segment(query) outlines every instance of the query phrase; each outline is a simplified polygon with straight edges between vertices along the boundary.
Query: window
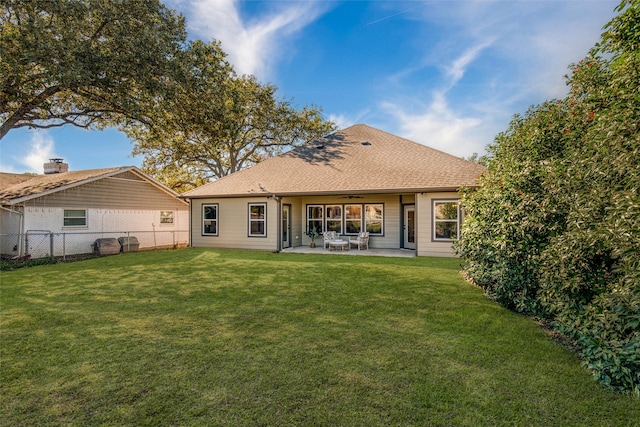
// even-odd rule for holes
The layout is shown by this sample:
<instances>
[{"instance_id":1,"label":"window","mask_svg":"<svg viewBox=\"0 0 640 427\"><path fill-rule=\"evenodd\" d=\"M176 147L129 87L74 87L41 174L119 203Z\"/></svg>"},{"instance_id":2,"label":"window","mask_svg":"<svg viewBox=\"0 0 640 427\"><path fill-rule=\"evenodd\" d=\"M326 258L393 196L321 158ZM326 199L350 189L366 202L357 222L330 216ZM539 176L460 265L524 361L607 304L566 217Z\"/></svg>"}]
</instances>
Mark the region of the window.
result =
<instances>
[{"instance_id":1,"label":"window","mask_svg":"<svg viewBox=\"0 0 640 427\"><path fill-rule=\"evenodd\" d=\"M202 206L203 210L203 222L202 235L209 235L218 236L218 204L205 204Z\"/></svg>"},{"instance_id":2,"label":"window","mask_svg":"<svg viewBox=\"0 0 640 427\"><path fill-rule=\"evenodd\" d=\"M383 235L383 204L365 204L365 231L369 232L372 235Z\"/></svg>"},{"instance_id":3,"label":"window","mask_svg":"<svg viewBox=\"0 0 640 427\"><path fill-rule=\"evenodd\" d=\"M65 209L63 216L63 226L68 227L87 227L87 211L83 209Z\"/></svg>"},{"instance_id":4,"label":"window","mask_svg":"<svg viewBox=\"0 0 640 427\"><path fill-rule=\"evenodd\" d=\"M337 235L342 233L342 206L338 205L330 205L326 207L326 231L335 231Z\"/></svg>"},{"instance_id":5,"label":"window","mask_svg":"<svg viewBox=\"0 0 640 427\"><path fill-rule=\"evenodd\" d=\"M356 205L345 205L345 234L356 234L361 232L362 216L362 205L358 204Z\"/></svg>"},{"instance_id":6,"label":"window","mask_svg":"<svg viewBox=\"0 0 640 427\"><path fill-rule=\"evenodd\" d=\"M249 225L248 223L249 234L248 232L249 237L266 237L266 204L262 203L258 204L253 204L249 203Z\"/></svg>"},{"instance_id":7,"label":"window","mask_svg":"<svg viewBox=\"0 0 640 427\"><path fill-rule=\"evenodd\" d=\"M433 240L437 240L450 241L459 239L460 227L460 208L458 200L450 201L440 201L434 200L433 205L433 215L434 221Z\"/></svg>"},{"instance_id":8,"label":"window","mask_svg":"<svg viewBox=\"0 0 640 427\"><path fill-rule=\"evenodd\" d=\"M324 231L323 226L323 219L324 221L323 213L324 209L323 205L307 205L307 235L315 228L316 233L320 234Z\"/></svg>"},{"instance_id":9,"label":"window","mask_svg":"<svg viewBox=\"0 0 640 427\"><path fill-rule=\"evenodd\" d=\"M384 236L384 204L379 203L375 204L357 204L335 205L307 205L307 233L315 227L318 233L322 233L322 231L334 231L338 234L351 235L356 235L362 231L366 231L373 235Z\"/></svg>"},{"instance_id":10,"label":"window","mask_svg":"<svg viewBox=\"0 0 640 427\"><path fill-rule=\"evenodd\" d=\"M174 222L174 212L172 211L160 211L160 224L173 224Z\"/></svg>"}]
</instances>

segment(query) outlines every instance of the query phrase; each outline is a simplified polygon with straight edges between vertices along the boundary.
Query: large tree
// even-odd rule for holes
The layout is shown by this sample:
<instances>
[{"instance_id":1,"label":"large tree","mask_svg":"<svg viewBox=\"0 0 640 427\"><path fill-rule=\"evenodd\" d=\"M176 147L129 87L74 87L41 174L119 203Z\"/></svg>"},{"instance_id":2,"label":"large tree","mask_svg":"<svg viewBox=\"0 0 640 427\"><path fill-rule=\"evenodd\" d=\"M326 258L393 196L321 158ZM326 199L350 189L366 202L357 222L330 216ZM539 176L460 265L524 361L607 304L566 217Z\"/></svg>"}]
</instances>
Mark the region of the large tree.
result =
<instances>
[{"instance_id":1,"label":"large tree","mask_svg":"<svg viewBox=\"0 0 640 427\"><path fill-rule=\"evenodd\" d=\"M174 97L162 99L155 107L152 123L140 123L125 129L135 142L134 154L144 155L143 169L179 192L186 191L212 179L220 178L249 166L289 148L325 135L334 129L333 123L324 120L319 109L311 107L296 108L288 101L277 99L276 86L260 84L253 76L238 76L225 59L225 55L217 42L208 43L193 41L183 53L181 62L183 79L186 83L179 88Z\"/></svg>"},{"instance_id":2,"label":"large tree","mask_svg":"<svg viewBox=\"0 0 640 427\"><path fill-rule=\"evenodd\" d=\"M170 89L175 65L175 58L183 47L186 34L183 18L156 0L0 0L0 139L12 129L21 127L48 128L69 124L85 128L99 128L131 120L145 120L142 106Z\"/></svg>"}]
</instances>

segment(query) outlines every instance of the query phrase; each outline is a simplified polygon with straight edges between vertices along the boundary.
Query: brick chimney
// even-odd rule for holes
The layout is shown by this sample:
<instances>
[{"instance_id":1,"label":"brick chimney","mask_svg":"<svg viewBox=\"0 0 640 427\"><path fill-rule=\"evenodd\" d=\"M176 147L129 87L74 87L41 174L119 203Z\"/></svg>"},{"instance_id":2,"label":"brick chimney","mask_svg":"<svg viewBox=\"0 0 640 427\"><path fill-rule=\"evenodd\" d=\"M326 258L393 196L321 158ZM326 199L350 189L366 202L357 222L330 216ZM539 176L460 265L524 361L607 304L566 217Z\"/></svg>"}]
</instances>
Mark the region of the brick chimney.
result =
<instances>
[{"instance_id":1,"label":"brick chimney","mask_svg":"<svg viewBox=\"0 0 640 427\"><path fill-rule=\"evenodd\" d=\"M59 158L52 158L49 162L44 164L44 174L54 174L59 173L68 172L69 166L68 164L63 162L63 159Z\"/></svg>"}]
</instances>

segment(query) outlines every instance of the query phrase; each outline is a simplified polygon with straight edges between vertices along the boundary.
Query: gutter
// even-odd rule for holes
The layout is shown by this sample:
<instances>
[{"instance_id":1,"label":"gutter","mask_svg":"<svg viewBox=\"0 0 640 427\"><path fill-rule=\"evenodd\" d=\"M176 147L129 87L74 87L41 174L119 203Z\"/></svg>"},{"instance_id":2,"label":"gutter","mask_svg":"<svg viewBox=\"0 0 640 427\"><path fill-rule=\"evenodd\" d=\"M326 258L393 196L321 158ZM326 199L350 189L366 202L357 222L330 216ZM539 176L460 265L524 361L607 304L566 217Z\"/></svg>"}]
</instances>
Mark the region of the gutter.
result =
<instances>
[{"instance_id":1,"label":"gutter","mask_svg":"<svg viewBox=\"0 0 640 427\"><path fill-rule=\"evenodd\" d=\"M279 193L279 197L298 197L321 196L367 195L383 194L414 193L457 192L466 186L462 185L457 187L440 187L418 188L379 189L365 190L347 190L307 192L289 192ZM179 198L196 200L197 199L222 198L235 198L258 197L276 197L268 193L236 193L234 194L218 194L179 196ZM470 188L477 188L479 185L466 185Z\"/></svg>"}]
</instances>

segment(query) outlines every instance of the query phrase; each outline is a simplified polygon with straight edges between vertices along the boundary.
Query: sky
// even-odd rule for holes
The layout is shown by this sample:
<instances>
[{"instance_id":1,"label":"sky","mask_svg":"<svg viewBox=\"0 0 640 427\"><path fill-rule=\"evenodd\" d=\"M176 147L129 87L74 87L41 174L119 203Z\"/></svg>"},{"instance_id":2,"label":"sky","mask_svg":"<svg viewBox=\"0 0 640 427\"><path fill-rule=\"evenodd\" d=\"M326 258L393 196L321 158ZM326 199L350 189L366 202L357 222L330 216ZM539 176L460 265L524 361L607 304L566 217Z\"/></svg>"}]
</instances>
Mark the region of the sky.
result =
<instances>
[{"instance_id":1,"label":"sky","mask_svg":"<svg viewBox=\"0 0 640 427\"><path fill-rule=\"evenodd\" d=\"M569 65L582 59L599 40L605 26L614 16L619 0L506 0L348 1L164 0L165 5L185 15L189 39L218 40L238 73L255 75L261 83L278 86L278 98L289 101L297 108L312 106L320 108L325 119L332 120L341 128L363 123L457 156L468 157L474 153L483 154L498 134L507 130L514 115L525 113L529 107L567 94L566 78ZM114 129L91 131L65 126L46 130L13 129L0 142L0 171L18 173L29 172L42 173L44 164L51 158L63 158L72 170L134 165L140 166L143 158L131 156L133 144L124 134Z\"/></svg>"}]
</instances>

